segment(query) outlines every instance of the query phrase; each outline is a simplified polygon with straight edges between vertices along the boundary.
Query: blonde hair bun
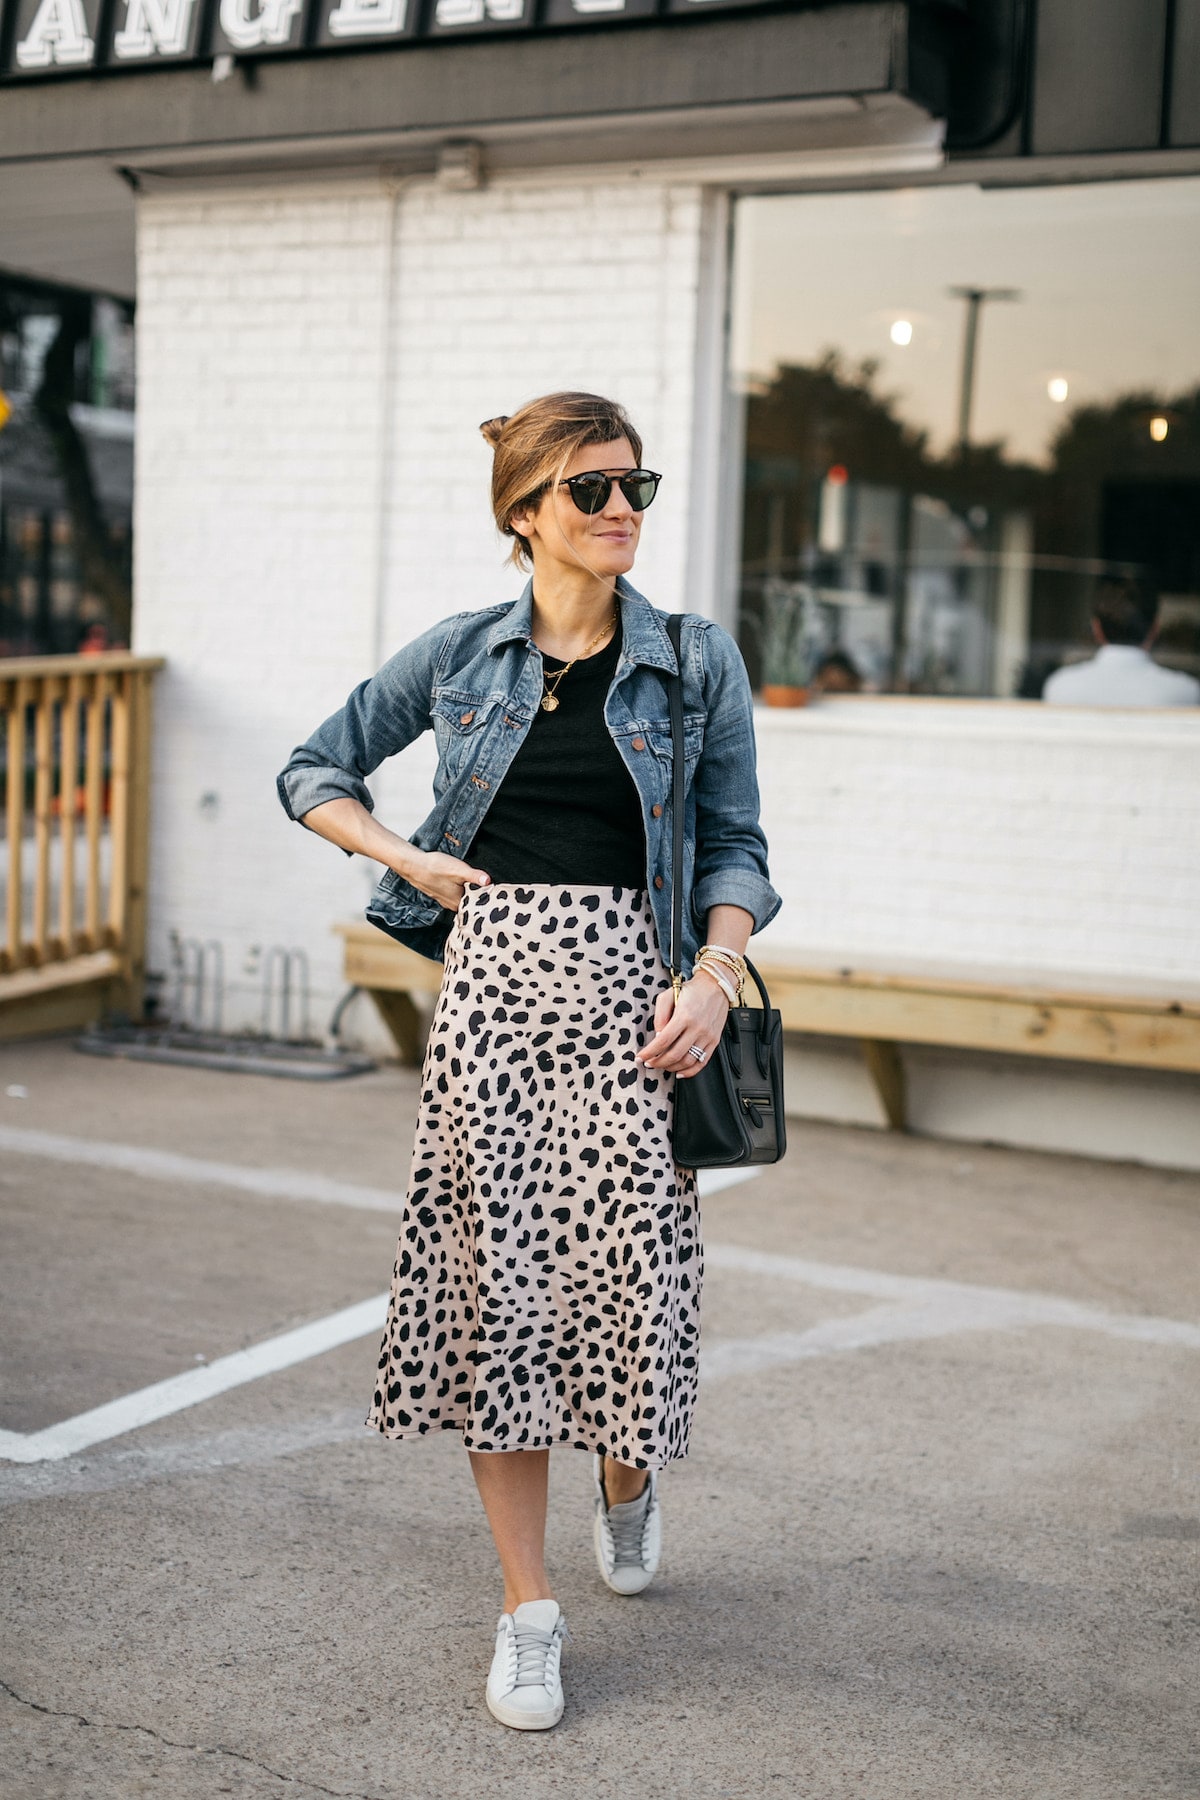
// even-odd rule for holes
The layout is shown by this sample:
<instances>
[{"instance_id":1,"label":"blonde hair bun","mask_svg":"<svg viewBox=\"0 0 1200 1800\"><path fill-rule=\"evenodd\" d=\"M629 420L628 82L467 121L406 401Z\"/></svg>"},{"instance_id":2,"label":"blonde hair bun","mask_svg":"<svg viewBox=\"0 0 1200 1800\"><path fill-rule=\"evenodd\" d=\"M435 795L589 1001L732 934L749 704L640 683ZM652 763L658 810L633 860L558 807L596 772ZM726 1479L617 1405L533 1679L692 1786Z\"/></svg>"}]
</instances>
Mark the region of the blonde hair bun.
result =
<instances>
[{"instance_id":1,"label":"blonde hair bun","mask_svg":"<svg viewBox=\"0 0 1200 1800\"><path fill-rule=\"evenodd\" d=\"M479 427L481 434L485 440L493 449L497 447L505 426L508 424L509 415L501 415L485 421Z\"/></svg>"}]
</instances>

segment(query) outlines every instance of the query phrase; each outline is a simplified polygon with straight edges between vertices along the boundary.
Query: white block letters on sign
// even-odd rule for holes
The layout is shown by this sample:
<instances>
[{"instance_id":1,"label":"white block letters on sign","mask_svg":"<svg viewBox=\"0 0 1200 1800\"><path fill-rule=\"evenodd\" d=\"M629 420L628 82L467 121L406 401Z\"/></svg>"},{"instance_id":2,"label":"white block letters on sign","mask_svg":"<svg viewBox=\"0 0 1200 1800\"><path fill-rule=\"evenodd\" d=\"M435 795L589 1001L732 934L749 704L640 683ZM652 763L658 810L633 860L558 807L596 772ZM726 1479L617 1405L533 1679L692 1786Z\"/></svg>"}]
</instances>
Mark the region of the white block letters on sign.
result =
<instances>
[{"instance_id":1,"label":"white block letters on sign","mask_svg":"<svg viewBox=\"0 0 1200 1800\"><path fill-rule=\"evenodd\" d=\"M436 0L436 25L442 28L453 28L491 23L516 23L522 20L524 13L524 0Z\"/></svg>"},{"instance_id":2,"label":"white block letters on sign","mask_svg":"<svg viewBox=\"0 0 1200 1800\"><path fill-rule=\"evenodd\" d=\"M220 0L220 27L235 50L248 50L266 46L284 46L289 43L295 18L300 12L304 0L240 0Z\"/></svg>"},{"instance_id":3,"label":"white block letters on sign","mask_svg":"<svg viewBox=\"0 0 1200 1800\"><path fill-rule=\"evenodd\" d=\"M197 0L126 0L126 23L113 34L112 47L115 58L123 61L138 60L156 56L179 56L189 49L189 31Z\"/></svg>"},{"instance_id":4,"label":"white block letters on sign","mask_svg":"<svg viewBox=\"0 0 1200 1800\"><path fill-rule=\"evenodd\" d=\"M28 32L16 42L15 61L19 69L38 69L52 66L73 67L90 65L94 60L95 44L89 33L82 0L41 0Z\"/></svg>"},{"instance_id":5,"label":"white block letters on sign","mask_svg":"<svg viewBox=\"0 0 1200 1800\"><path fill-rule=\"evenodd\" d=\"M329 14L327 22L330 37L336 41L363 36L374 37L404 32L406 22L407 0L341 0Z\"/></svg>"}]
</instances>

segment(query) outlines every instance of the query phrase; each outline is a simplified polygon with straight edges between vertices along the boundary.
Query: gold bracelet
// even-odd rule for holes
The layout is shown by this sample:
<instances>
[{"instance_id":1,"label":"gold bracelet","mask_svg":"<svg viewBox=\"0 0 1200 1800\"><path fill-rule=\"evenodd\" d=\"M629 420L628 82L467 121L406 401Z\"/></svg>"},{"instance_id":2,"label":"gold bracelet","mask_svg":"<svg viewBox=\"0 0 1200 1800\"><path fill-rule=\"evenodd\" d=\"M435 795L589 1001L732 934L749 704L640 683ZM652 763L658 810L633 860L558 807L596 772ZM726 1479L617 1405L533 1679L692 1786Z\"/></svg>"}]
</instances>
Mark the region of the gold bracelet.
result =
<instances>
[{"instance_id":1,"label":"gold bracelet","mask_svg":"<svg viewBox=\"0 0 1200 1800\"><path fill-rule=\"evenodd\" d=\"M698 955L711 957L724 963L742 968L745 964L744 956L720 946L705 943L699 950Z\"/></svg>"},{"instance_id":2,"label":"gold bracelet","mask_svg":"<svg viewBox=\"0 0 1200 1800\"><path fill-rule=\"evenodd\" d=\"M698 963L710 962L727 969L736 976L740 985L744 982L746 971L746 963L743 957L715 946L705 945L699 951L696 959Z\"/></svg>"}]
</instances>

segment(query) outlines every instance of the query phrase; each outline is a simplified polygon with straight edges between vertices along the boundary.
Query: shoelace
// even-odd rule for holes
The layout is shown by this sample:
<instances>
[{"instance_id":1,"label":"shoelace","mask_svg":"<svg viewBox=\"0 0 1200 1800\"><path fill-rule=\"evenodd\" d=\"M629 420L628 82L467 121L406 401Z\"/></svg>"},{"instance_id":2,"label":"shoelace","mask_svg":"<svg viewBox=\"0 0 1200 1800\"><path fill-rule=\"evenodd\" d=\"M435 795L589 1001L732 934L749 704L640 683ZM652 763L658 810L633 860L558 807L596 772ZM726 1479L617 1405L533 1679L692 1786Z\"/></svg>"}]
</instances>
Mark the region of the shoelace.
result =
<instances>
[{"instance_id":1,"label":"shoelace","mask_svg":"<svg viewBox=\"0 0 1200 1800\"><path fill-rule=\"evenodd\" d=\"M514 1628L517 1670L514 1686L518 1687L530 1685L546 1686L548 1658L557 1638L566 1633L561 1621L554 1629L548 1631L526 1623L517 1624L514 1619Z\"/></svg>"},{"instance_id":2,"label":"shoelace","mask_svg":"<svg viewBox=\"0 0 1200 1800\"><path fill-rule=\"evenodd\" d=\"M612 1509L607 1509L606 1518L614 1549L614 1566L631 1565L639 1567L643 1566L643 1537L650 1510L650 1493L648 1485L643 1495L639 1497L644 1503L638 1513L624 1513L620 1516L614 1516Z\"/></svg>"}]
</instances>

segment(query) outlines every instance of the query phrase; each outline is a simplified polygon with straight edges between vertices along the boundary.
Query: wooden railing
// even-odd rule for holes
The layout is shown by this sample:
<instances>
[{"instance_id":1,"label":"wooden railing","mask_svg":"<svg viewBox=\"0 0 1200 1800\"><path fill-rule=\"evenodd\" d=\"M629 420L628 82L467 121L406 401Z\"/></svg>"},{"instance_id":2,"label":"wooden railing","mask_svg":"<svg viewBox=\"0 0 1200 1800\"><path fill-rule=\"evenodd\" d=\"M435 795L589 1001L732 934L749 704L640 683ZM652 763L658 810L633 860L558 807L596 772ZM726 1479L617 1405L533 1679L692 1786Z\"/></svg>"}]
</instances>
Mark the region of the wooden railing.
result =
<instances>
[{"instance_id":1,"label":"wooden railing","mask_svg":"<svg viewBox=\"0 0 1200 1800\"><path fill-rule=\"evenodd\" d=\"M4 939L0 952L0 1038L74 1026L110 1009L134 1016L140 1013L143 975L152 679L163 659L117 654L0 660L3 774Z\"/></svg>"}]
</instances>

